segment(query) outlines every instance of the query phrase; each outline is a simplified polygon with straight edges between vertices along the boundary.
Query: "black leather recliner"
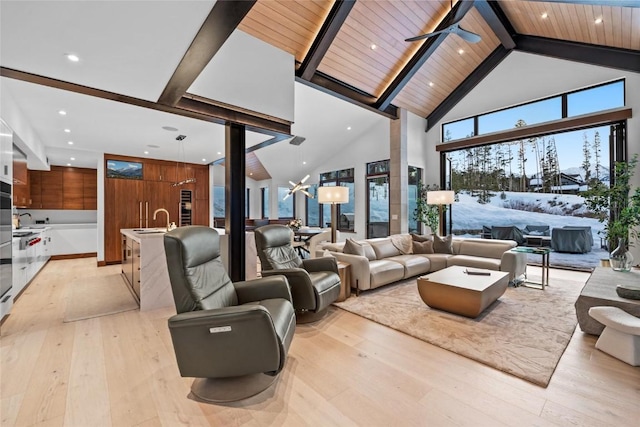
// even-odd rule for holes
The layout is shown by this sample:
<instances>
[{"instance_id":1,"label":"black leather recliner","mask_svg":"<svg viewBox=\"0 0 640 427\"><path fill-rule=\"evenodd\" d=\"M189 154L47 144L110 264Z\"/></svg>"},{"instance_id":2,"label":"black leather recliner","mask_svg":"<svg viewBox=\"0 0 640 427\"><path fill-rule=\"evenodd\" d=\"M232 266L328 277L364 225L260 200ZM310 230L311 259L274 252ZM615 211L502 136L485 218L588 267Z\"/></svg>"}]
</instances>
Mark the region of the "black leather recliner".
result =
<instances>
[{"instance_id":1,"label":"black leather recliner","mask_svg":"<svg viewBox=\"0 0 640 427\"><path fill-rule=\"evenodd\" d=\"M288 350L295 331L295 315L286 277L281 275L248 281L232 283L221 261L219 246L219 236L216 230L203 226L178 227L164 235L164 243L168 269L177 314L169 319L168 323L180 373L184 377L196 377L191 388L194 395L203 400L214 402L226 402L244 399L259 393L269 387L284 366Z\"/></svg>"},{"instance_id":2,"label":"black leather recliner","mask_svg":"<svg viewBox=\"0 0 640 427\"><path fill-rule=\"evenodd\" d=\"M338 298L341 284L336 260L332 257L325 257L310 259L301 259L291 244L293 231L287 226L274 224L261 227L255 230L256 247L261 263L262 277L281 274L287 277L291 290L293 302L298 323L305 323L317 320L324 316L330 304Z\"/></svg>"}]
</instances>

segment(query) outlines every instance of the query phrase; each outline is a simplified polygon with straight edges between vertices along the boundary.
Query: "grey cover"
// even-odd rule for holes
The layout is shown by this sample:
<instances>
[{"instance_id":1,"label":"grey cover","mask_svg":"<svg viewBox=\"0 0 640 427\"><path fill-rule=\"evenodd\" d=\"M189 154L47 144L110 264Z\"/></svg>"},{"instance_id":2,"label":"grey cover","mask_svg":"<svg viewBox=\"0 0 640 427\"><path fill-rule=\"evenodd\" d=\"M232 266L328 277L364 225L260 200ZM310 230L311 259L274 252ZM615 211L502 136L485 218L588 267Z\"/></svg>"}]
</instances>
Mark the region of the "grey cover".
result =
<instances>
[{"instance_id":1,"label":"grey cover","mask_svg":"<svg viewBox=\"0 0 640 427\"><path fill-rule=\"evenodd\" d=\"M493 226L491 229L491 235L492 239L508 240L512 240L516 242L520 245L524 244L526 240L524 237L522 230L515 226Z\"/></svg>"},{"instance_id":2,"label":"grey cover","mask_svg":"<svg viewBox=\"0 0 640 427\"><path fill-rule=\"evenodd\" d=\"M593 244L593 238L591 230L591 227L576 227L568 226L561 228L553 228L551 236L551 248L558 252L577 253L587 253L591 251Z\"/></svg>"}]
</instances>

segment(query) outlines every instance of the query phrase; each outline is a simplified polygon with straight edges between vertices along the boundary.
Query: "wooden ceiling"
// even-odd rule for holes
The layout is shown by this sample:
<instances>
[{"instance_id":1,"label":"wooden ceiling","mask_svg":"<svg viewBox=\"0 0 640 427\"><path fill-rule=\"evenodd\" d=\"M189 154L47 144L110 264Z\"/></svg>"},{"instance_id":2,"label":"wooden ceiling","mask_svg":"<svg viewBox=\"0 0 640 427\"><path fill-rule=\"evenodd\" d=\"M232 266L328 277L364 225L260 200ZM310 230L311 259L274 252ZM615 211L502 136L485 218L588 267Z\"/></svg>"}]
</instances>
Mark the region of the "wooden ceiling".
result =
<instances>
[{"instance_id":1,"label":"wooden ceiling","mask_svg":"<svg viewBox=\"0 0 640 427\"><path fill-rule=\"evenodd\" d=\"M453 1L453 10L449 0L418 1L382 0L294 0L288 1L258 0L237 28L296 56L297 78L393 118L398 106L428 119L429 127L451 108L514 49L572 60L640 72L640 2L631 0L606 1L592 0L509 1L469 0ZM443 29L460 18L460 27L481 35L482 41L473 45L456 35L444 34L413 43L404 42L406 38Z\"/></svg>"}]
</instances>

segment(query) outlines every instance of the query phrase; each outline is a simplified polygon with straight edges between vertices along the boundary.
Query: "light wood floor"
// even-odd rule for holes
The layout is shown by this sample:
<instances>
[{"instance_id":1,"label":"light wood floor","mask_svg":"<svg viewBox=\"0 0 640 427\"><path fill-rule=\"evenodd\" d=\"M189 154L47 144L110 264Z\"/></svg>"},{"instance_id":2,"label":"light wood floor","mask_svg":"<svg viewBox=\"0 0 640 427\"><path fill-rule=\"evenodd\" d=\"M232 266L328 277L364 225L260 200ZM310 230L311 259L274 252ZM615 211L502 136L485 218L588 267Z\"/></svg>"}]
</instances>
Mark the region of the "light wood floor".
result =
<instances>
[{"instance_id":1,"label":"light wood floor","mask_svg":"<svg viewBox=\"0 0 640 427\"><path fill-rule=\"evenodd\" d=\"M63 323L66 287L71 281L119 272L119 266L95 268L96 259L50 261L17 302L1 331L1 426L8 426L217 426L305 426L477 426L526 425L635 426L640 418L640 368L633 368L595 349L595 338L576 331L547 389L542 388L336 308L318 324L297 327L285 370L274 388L248 401L222 406L201 404L187 398L191 379L179 377L166 321L175 312L172 308L143 313L135 311L70 323ZM561 287L561 276L588 278L588 274L552 270L552 285Z\"/></svg>"}]
</instances>

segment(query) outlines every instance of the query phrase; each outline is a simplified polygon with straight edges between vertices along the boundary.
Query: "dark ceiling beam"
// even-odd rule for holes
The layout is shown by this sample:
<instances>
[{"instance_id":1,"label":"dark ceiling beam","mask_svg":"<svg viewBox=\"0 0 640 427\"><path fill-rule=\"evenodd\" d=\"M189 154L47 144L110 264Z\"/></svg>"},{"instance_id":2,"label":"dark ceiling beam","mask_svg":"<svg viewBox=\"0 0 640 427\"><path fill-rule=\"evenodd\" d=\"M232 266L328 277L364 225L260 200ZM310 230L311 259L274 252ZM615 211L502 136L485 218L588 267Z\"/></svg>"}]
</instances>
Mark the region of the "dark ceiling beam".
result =
<instances>
[{"instance_id":1,"label":"dark ceiling beam","mask_svg":"<svg viewBox=\"0 0 640 427\"><path fill-rule=\"evenodd\" d=\"M445 32L433 37L428 38L392 82L375 102L374 105L377 109L384 110L389 107L394 99L445 39L449 33ZM434 31L439 31L444 29L453 23L461 20L474 5L474 1L464 1L460 0L438 25Z\"/></svg>"},{"instance_id":2,"label":"dark ceiling beam","mask_svg":"<svg viewBox=\"0 0 640 427\"><path fill-rule=\"evenodd\" d=\"M498 38L503 46L508 49L513 49L516 45L513 36L516 32L497 1L476 0L474 4L476 8L482 17L487 23Z\"/></svg>"},{"instance_id":3,"label":"dark ceiling beam","mask_svg":"<svg viewBox=\"0 0 640 427\"><path fill-rule=\"evenodd\" d=\"M260 149L264 148L292 137L292 135L278 135L260 143L254 145L245 149L245 154L247 154ZM225 160L225 156L212 162L213 165L217 165L224 164Z\"/></svg>"},{"instance_id":4,"label":"dark ceiling beam","mask_svg":"<svg viewBox=\"0 0 640 427\"><path fill-rule=\"evenodd\" d=\"M381 110L373 106L376 99L375 97L359 90L329 76L317 71L310 81L296 77L296 81L333 96L368 110L382 115L391 119L398 119L397 107L390 105L385 109Z\"/></svg>"},{"instance_id":5,"label":"dark ceiling beam","mask_svg":"<svg viewBox=\"0 0 640 427\"><path fill-rule=\"evenodd\" d=\"M430 130L436 124L479 83L498 65L507 57L512 50L500 45L468 76L468 77L435 108L427 118L427 124L426 131Z\"/></svg>"},{"instance_id":6,"label":"dark ceiling beam","mask_svg":"<svg viewBox=\"0 0 640 427\"><path fill-rule=\"evenodd\" d=\"M271 120L263 116L253 115L244 111L240 111L183 98L179 102L177 106L171 106L89 87L47 77L8 68L0 67L0 76L90 96L169 113L219 124L224 124L228 122L233 122L245 125L250 130L265 134L274 135L282 134L291 135L291 122L279 120Z\"/></svg>"},{"instance_id":7,"label":"dark ceiling beam","mask_svg":"<svg viewBox=\"0 0 640 427\"><path fill-rule=\"evenodd\" d=\"M257 0L218 0L215 4L171 77L157 103L175 106L218 51L223 45L255 3Z\"/></svg>"},{"instance_id":8,"label":"dark ceiling beam","mask_svg":"<svg viewBox=\"0 0 640 427\"><path fill-rule=\"evenodd\" d=\"M297 71L297 75L305 80L311 80L319 65L328 50L354 5L356 0L336 0L332 8L324 22L309 51Z\"/></svg>"},{"instance_id":9,"label":"dark ceiling beam","mask_svg":"<svg viewBox=\"0 0 640 427\"><path fill-rule=\"evenodd\" d=\"M536 54L572 61L618 69L636 72L640 72L640 51L609 47L541 37L524 35L518 35L515 37L516 45L516 50Z\"/></svg>"},{"instance_id":10,"label":"dark ceiling beam","mask_svg":"<svg viewBox=\"0 0 640 427\"><path fill-rule=\"evenodd\" d=\"M552 3L578 4L604 6L623 7L632 7L636 8L640 7L640 1L636 0L531 0L529 1Z\"/></svg>"}]
</instances>

